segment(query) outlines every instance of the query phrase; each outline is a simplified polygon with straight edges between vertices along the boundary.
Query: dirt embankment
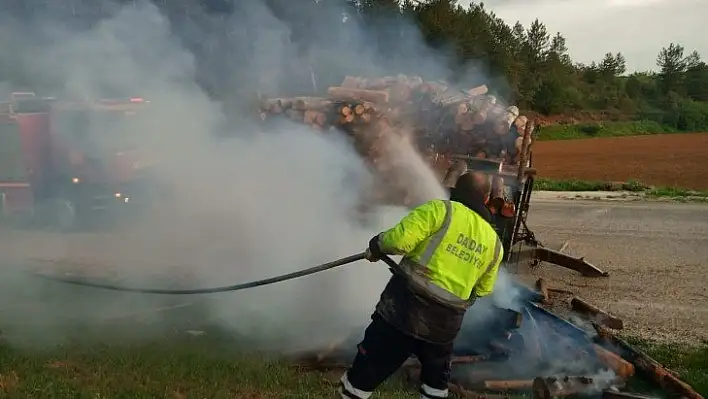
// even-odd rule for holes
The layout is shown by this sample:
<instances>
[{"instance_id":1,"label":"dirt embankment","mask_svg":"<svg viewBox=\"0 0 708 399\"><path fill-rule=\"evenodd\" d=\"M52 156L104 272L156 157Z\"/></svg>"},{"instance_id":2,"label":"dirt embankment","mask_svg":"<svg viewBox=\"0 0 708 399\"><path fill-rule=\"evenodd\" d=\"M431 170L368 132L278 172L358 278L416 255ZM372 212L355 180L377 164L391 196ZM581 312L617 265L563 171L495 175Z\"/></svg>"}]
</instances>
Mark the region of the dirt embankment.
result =
<instances>
[{"instance_id":1,"label":"dirt embankment","mask_svg":"<svg viewBox=\"0 0 708 399\"><path fill-rule=\"evenodd\" d=\"M693 133L689 134L672 134L614 138L602 138L578 140L542 141L534 144L534 165L539 169L539 176L546 178L615 181L639 180L648 185L677 187L700 190L708 190L708 133Z\"/></svg>"}]
</instances>

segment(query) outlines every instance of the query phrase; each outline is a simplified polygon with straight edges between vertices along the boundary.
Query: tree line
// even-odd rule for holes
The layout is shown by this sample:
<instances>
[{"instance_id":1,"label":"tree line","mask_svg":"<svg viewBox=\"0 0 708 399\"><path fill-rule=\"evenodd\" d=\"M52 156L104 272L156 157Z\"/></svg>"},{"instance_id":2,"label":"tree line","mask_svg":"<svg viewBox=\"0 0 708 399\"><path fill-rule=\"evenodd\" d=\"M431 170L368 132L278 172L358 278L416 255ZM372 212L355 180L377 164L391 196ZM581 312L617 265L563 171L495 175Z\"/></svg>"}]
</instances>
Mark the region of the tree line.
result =
<instances>
[{"instance_id":1,"label":"tree line","mask_svg":"<svg viewBox=\"0 0 708 399\"><path fill-rule=\"evenodd\" d=\"M708 66L698 53L675 43L668 43L657 51L656 72L627 73L625 56L621 53L607 53L602 59L587 65L571 60L563 33L553 33L538 19L528 26L507 23L481 3L463 6L452 0L261 0L258 4L287 29L288 40L295 47L289 55L295 58L308 53L307 62L284 62L288 67L277 78L284 82L303 82L299 85L291 84L290 90L301 92L310 88L311 76L317 75L321 88L339 82L344 74L364 74L372 72L355 62L335 62L333 53L337 51L344 56L346 49L339 48L347 37L347 25L355 23L360 31L367 33L367 42L351 52L374 51L383 60L411 60L411 50L401 43L415 28L426 46L443 54L450 80L466 83L487 83L495 94L527 111L534 111L544 115L595 113L612 120L651 120L673 129L684 130L708 130ZM244 66L258 56L261 24L270 20L258 16L252 2L225 0L151 0L171 22L171 29L195 55L198 63L197 76L201 85L214 97L227 100L229 96L247 96L254 90L254 78ZM99 1L77 0L0 0L2 14L21 23L32 20L35 14L47 15L51 3L51 17L85 28L95 26L95 21L110 15L112 8L105 4L136 4L137 0L109 0ZM10 45L0 49L0 80L24 86L33 86L33 79L15 58ZM402 62L392 66L404 73L416 73L416 63ZM484 76L484 82L466 82L468 76ZM318 48L332 51L311 51Z\"/></svg>"},{"instance_id":2,"label":"tree line","mask_svg":"<svg viewBox=\"0 0 708 399\"><path fill-rule=\"evenodd\" d=\"M500 74L507 85L495 88L504 97L526 109L548 115L577 113L581 111L596 111L604 114L605 118L619 120L653 120L673 129L693 131L708 129L708 66L698 53L673 42L657 50L656 71L627 73L625 56L621 53L608 53L601 59L588 65L573 61L569 55L564 36L560 33L552 34L538 18L527 27L518 22L513 25L508 24L481 3L463 7L450 0L417 1L367 0L360 4L373 16L386 10L398 11L415 21L427 43L433 47L451 43L459 64L482 61L490 72Z\"/></svg>"}]
</instances>

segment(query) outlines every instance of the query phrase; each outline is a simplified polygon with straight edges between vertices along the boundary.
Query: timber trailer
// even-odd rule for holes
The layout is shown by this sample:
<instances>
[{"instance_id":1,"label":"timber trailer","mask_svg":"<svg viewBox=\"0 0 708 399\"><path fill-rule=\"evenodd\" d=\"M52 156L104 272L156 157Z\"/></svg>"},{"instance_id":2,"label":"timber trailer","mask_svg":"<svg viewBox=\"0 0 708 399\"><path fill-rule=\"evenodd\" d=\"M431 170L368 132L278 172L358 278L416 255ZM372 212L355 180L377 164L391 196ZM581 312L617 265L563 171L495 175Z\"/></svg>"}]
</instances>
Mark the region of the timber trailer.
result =
<instances>
[{"instance_id":1,"label":"timber trailer","mask_svg":"<svg viewBox=\"0 0 708 399\"><path fill-rule=\"evenodd\" d=\"M501 161L478 158L468 155L451 155L457 161L447 170L443 183L449 186L454 183L459 176L465 173L481 173L487 176L492 182L491 194L487 204L492 214L494 227L502 241L505 255L504 260L508 269L517 269L526 263L532 268L543 262L553 264L573 270L587 277L608 277L608 274L582 258L572 256L561 251L549 248L540 243L526 221L530 212L534 182L537 172L532 165L532 151L530 134L527 130L520 165L506 165Z\"/></svg>"},{"instance_id":2,"label":"timber trailer","mask_svg":"<svg viewBox=\"0 0 708 399\"><path fill-rule=\"evenodd\" d=\"M463 92L441 81L427 82L418 77L400 76L369 79L346 76L340 86L330 87L325 97L298 97L261 99L259 110L264 129L280 128L283 121L307 125L320 134L343 134L381 180L375 190L380 189L382 195L371 201L410 206L425 200L414 192L417 182L406 169L411 165L396 164L396 146L410 144L426 161L446 187L450 187L461 174L468 172L484 173L491 182L488 205L494 216L494 224L504 244L506 263L519 265L523 261L530 261L533 265L545 261L575 270L588 277L603 277L608 275L585 261L542 246L527 225L536 172L532 164L532 144L538 131L534 132L535 122L519 114L518 107L499 104L495 96L488 95L485 84Z\"/></svg>"}]
</instances>

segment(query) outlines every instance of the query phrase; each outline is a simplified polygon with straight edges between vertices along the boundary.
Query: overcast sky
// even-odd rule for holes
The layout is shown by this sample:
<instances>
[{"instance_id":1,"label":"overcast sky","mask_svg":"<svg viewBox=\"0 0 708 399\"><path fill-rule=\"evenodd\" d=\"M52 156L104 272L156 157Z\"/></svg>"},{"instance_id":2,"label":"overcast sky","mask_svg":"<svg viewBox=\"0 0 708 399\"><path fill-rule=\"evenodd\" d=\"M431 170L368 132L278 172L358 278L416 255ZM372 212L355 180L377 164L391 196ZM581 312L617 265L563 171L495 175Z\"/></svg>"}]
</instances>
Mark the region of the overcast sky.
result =
<instances>
[{"instance_id":1,"label":"overcast sky","mask_svg":"<svg viewBox=\"0 0 708 399\"><path fill-rule=\"evenodd\" d=\"M560 31L565 36L571 57L576 61L585 63L602 58L606 52L622 52L626 57L628 71L641 70L655 70L656 57L661 48L672 42L678 43L684 46L686 55L696 49L704 60L708 60L708 0L485 0L485 7L512 24L519 19L526 28L537 17L547 26L550 34ZM469 0L460 0L460 4L469 3Z\"/></svg>"}]
</instances>

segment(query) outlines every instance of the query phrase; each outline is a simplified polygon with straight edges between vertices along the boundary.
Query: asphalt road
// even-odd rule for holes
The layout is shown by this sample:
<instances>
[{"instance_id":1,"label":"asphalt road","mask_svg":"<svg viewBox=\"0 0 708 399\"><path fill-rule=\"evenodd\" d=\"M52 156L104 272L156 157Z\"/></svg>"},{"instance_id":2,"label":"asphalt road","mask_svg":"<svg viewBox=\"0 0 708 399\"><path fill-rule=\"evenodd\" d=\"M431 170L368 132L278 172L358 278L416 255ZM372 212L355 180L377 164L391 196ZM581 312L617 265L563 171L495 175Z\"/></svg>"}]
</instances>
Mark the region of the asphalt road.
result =
<instances>
[{"instance_id":1,"label":"asphalt road","mask_svg":"<svg viewBox=\"0 0 708 399\"><path fill-rule=\"evenodd\" d=\"M640 336L661 340L699 341L708 339L708 206L704 204L676 203L602 201L547 200L532 201L528 224L541 242L555 249L559 248L565 240L569 242L565 252L578 256L584 256L586 260L609 272L611 277L604 279L583 278L574 273L555 266L544 264L535 273L549 281L551 287L567 289L601 307L623 318L627 331Z\"/></svg>"}]
</instances>

